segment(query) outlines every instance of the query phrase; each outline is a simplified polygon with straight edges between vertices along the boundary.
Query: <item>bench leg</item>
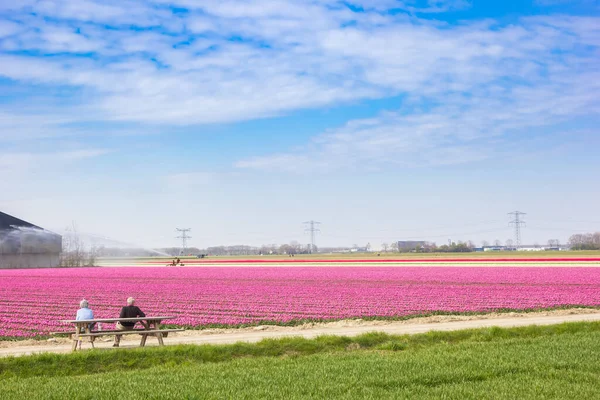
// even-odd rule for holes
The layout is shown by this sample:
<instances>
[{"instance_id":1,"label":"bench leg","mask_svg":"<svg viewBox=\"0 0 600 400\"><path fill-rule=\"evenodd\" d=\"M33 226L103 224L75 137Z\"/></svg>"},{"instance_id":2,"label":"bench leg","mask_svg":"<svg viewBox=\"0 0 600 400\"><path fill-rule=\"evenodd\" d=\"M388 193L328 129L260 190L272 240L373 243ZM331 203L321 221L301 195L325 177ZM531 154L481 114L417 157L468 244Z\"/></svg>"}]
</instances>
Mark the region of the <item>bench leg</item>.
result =
<instances>
[{"instance_id":1,"label":"bench leg","mask_svg":"<svg viewBox=\"0 0 600 400\"><path fill-rule=\"evenodd\" d=\"M73 341L72 346L72 351L76 351L78 344L80 347L80 338L79 336L81 332L81 328L78 323L77 325L76 323L75 329L75 333L73 337L72 338Z\"/></svg>"},{"instance_id":2,"label":"bench leg","mask_svg":"<svg viewBox=\"0 0 600 400\"><path fill-rule=\"evenodd\" d=\"M157 333L155 334L158 340L160 346L164 346L163 337L162 333Z\"/></svg>"},{"instance_id":3,"label":"bench leg","mask_svg":"<svg viewBox=\"0 0 600 400\"><path fill-rule=\"evenodd\" d=\"M161 332L155 334L159 344L159 346L164 346L163 336ZM160 321L154 321L153 328L153 329L158 330L160 329Z\"/></svg>"},{"instance_id":4,"label":"bench leg","mask_svg":"<svg viewBox=\"0 0 600 400\"><path fill-rule=\"evenodd\" d=\"M94 349L95 348L94 343L95 337L91 336L90 335L89 339L92 349ZM90 325L85 327L85 332L88 334L92 334Z\"/></svg>"},{"instance_id":5,"label":"bench leg","mask_svg":"<svg viewBox=\"0 0 600 400\"><path fill-rule=\"evenodd\" d=\"M145 347L147 336L147 334L142 334L142 338L140 343L140 347Z\"/></svg>"}]
</instances>

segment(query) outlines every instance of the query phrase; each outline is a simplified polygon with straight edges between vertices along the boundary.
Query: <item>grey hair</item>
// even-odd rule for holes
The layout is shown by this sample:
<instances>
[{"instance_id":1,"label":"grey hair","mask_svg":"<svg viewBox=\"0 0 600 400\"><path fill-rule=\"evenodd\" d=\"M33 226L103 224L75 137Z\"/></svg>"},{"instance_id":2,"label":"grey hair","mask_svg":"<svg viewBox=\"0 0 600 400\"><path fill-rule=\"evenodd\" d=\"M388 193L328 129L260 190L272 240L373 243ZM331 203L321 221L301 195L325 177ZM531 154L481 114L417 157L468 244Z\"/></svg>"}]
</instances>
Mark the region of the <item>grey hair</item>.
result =
<instances>
[{"instance_id":1,"label":"grey hair","mask_svg":"<svg viewBox=\"0 0 600 400\"><path fill-rule=\"evenodd\" d=\"M88 308L89 305L87 300L83 299L84 300L81 300L80 304L80 308Z\"/></svg>"},{"instance_id":2,"label":"grey hair","mask_svg":"<svg viewBox=\"0 0 600 400\"><path fill-rule=\"evenodd\" d=\"M127 304L129 305L133 305L135 301L136 300L132 297L129 297L127 300Z\"/></svg>"}]
</instances>

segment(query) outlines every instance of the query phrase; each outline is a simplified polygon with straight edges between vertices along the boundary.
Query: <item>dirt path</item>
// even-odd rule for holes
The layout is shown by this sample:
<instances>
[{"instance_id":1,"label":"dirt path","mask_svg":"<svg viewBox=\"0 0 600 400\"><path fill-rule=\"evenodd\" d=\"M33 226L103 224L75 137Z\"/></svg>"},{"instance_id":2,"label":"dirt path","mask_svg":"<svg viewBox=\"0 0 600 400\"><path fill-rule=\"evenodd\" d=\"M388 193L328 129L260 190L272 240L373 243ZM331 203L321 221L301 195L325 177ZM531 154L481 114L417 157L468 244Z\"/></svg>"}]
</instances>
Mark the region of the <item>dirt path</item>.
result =
<instances>
[{"instance_id":1,"label":"dirt path","mask_svg":"<svg viewBox=\"0 0 600 400\"><path fill-rule=\"evenodd\" d=\"M217 329L198 331L193 330L171 336L165 340L167 345L180 344L226 344L240 341L257 342L266 338L277 338L293 336L312 338L322 335L340 335L353 336L375 331L393 334L417 334L435 330L445 331L496 326L501 327L512 327L530 325L550 325L564 322L587 321L600 321L600 310L590 309L571 309L532 313L508 313L473 316L438 316L412 319L404 321L379 321L347 320L328 323L315 323L292 327L267 326L239 329ZM0 342L0 356L16 356L47 352L56 353L70 353L70 345L67 339L52 339L47 342L33 341L11 342ZM139 336L133 335L125 338L121 343L121 348L136 347L139 342ZM96 342L96 348L109 348L113 345L111 337ZM151 337L148 346L156 346ZM83 348L90 348L89 343L83 342Z\"/></svg>"}]
</instances>

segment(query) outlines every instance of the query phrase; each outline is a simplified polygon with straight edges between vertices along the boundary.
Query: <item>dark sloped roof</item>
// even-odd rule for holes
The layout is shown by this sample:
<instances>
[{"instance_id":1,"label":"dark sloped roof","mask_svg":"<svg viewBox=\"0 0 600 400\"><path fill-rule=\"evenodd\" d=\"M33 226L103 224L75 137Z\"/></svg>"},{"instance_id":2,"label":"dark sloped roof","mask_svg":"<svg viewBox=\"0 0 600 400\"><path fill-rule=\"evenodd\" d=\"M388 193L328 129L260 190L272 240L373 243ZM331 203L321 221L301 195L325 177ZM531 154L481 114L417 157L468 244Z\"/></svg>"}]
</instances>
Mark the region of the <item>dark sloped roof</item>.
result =
<instances>
[{"instance_id":1,"label":"dark sloped roof","mask_svg":"<svg viewBox=\"0 0 600 400\"><path fill-rule=\"evenodd\" d=\"M42 228L7 214L0 211L0 230L8 230L13 229L14 226L31 228L35 228L42 229Z\"/></svg>"}]
</instances>

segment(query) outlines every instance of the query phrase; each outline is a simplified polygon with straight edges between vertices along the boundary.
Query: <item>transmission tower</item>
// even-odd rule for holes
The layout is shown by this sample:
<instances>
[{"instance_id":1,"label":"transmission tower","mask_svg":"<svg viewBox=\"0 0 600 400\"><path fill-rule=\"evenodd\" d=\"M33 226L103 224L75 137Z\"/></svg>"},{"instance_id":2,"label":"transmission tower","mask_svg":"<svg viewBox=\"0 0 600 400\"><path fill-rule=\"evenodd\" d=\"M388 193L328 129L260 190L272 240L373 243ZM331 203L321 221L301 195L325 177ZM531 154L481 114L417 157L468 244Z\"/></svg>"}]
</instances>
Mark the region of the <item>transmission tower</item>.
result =
<instances>
[{"instance_id":1,"label":"transmission tower","mask_svg":"<svg viewBox=\"0 0 600 400\"><path fill-rule=\"evenodd\" d=\"M311 242L310 251L311 255L314 251L315 247L315 234L321 231L315 226L317 226L321 224L320 222L315 221L311 220L303 223L308 226L305 228L305 232L309 232L311 236Z\"/></svg>"},{"instance_id":2,"label":"transmission tower","mask_svg":"<svg viewBox=\"0 0 600 400\"><path fill-rule=\"evenodd\" d=\"M507 214L513 217L509 224L510 226L514 227L515 242L514 244L517 251L520 247L521 243L521 226L526 226L526 223L520 217L527 214L519 211L515 211Z\"/></svg>"},{"instance_id":3,"label":"transmission tower","mask_svg":"<svg viewBox=\"0 0 600 400\"><path fill-rule=\"evenodd\" d=\"M189 228L183 228L185 229L180 228L176 228L177 232L181 232L181 235L176 237L179 239L182 239L182 249L180 254L184 254L186 253L187 245L187 239L189 239L192 237L187 235L187 231L188 232L192 230Z\"/></svg>"}]
</instances>

